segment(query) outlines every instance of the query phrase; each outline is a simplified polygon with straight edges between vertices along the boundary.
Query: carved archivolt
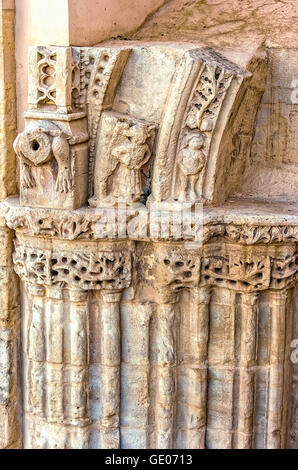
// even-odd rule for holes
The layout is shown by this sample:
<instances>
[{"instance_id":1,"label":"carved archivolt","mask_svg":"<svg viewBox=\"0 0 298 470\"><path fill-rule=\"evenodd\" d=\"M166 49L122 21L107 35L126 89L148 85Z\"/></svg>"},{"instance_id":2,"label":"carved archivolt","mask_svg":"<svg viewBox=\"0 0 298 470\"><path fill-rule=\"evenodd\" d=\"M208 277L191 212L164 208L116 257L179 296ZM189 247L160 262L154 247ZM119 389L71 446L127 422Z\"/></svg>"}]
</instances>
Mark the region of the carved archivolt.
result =
<instances>
[{"instance_id":1,"label":"carved archivolt","mask_svg":"<svg viewBox=\"0 0 298 470\"><path fill-rule=\"evenodd\" d=\"M215 201L216 186L219 182L215 178L216 168L220 168L225 162L219 162L220 144L223 133L222 120L217 128L217 122L220 116L227 123L232 110L237 92L246 87L246 78L250 75L209 48L198 50L192 50L185 54L174 77L168 97L164 120L161 125L160 136L156 151L156 163L154 167L152 190L152 200L169 202L180 201Z\"/></svg>"},{"instance_id":2,"label":"carved archivolt","mask_svg":"<svg viewBox=\"0 0 298 470\"><path fill-rule=\"evenodd\" d=\"M89 69L85 74L85 80L91 80L86 82L87 93L86 100L88 112L88 121L90 137L89 148L89 197L93 196L93 189L94 185L93 178L95 166L96 143L98 128L102 111L112 107L117 87L127 60L130 53L130 49L102 49L95 52L95 58L87 59L87 65L84 59L81 63L81 70L86 64Z\"/></svg>"},{"instance_id":3,"label":"carved archivolt","mask_svg":"<svg viewBox=\"0 0 298 470\"><path fill-rule=\"evenodd\" d=\"M88 160L88 190L84 201L91 197L92 205L108 203L120 196L128 203L146 202L147 198L152 202L182 203L187 201L193 203L198 201L219 202L222 171L226 164L221 147L222 138L232 116L235 123L238 106L238 97L244 94L250 85L250 73L209 48L196 49L192 47L171 52L176 64L168 93L161 97L155 111L156 121L149 120L140 100L133 103L134 113L128 111L129 105L119 93L126 70L136 60L142 63L147 52L141 48L113 47L109 48L33 47L30 51L30 66L33 74L30 78L28 128L31 124L29 118L40 119L43 112L50 113L54 124L66 114L65 121L78 121L70 133L74 139L82 132L83 120L87 117L89 137ZM118 179L126 172L125 193L117 191ZM245 114L247 119L254 120L257 106ZM225 138L225 152L233 152L234 142L227 143ZM31 179L25 175L22 179L31 186ZM252 130L247 138L247 147L253 135ZM124 112L112 114L122 108L126 108ZM66 204L61 198L60 208ZM73 209L79 205L73 201ZM141 79L146 82L148 76ZM97 189L94 194L94 182ZM117 166L122 168L118 173ZM134 159L130 156L133 151ZM109 188L102 187L110 184Z\"/></svg>"}]
</instances>

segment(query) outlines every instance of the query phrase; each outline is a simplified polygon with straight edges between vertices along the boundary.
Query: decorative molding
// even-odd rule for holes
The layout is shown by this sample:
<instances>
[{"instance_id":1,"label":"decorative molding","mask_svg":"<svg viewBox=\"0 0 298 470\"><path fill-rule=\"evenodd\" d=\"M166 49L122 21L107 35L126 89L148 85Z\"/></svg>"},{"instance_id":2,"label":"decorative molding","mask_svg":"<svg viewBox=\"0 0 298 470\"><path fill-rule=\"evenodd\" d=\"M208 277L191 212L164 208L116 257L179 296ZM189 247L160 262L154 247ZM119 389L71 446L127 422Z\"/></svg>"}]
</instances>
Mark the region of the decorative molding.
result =
<instances>
[{"instance_id":1,"label":"decorative molding","mask_svg":"<svg viewBox=\"0 0 298 470\"><path fill-rule=\"evenodd\" d=\"M6 222L9 228L21 232L26 235L48 237L69 240L78 240L82 239L97 240L108 239L111 233L108 229L107 222L108 208L98 209L81 209L65 213L52 209L41 208L35 209L20 207L16 198L12 197L0 204L0 214L6 218ZM210 222L210 216L206 211L206 218L208 222L203 224L203 244L217 240L225 240L245 245L281 243L298 243L298 224L294 225L289 224L279 225L253 225L249 223L233 224ZM114 233L118 232L118 219L127 224L138 217L139 208L132 208L127 211L120 209L115 210L115 222ZM150 227L147 219L147 231L148 237L143 237L136 229L133 240L144 239L150 240ZM156 232L160 234L161 220L157 220ZM191 235L184 240L182 236L176 242L183 241L187 242L192 240ZM159 239L164 240L174 241L171 237ZM171 225L169 233L171 234L174 225ZM102 231L98 228L102 224Z\"/></svg>"}]
</instances>

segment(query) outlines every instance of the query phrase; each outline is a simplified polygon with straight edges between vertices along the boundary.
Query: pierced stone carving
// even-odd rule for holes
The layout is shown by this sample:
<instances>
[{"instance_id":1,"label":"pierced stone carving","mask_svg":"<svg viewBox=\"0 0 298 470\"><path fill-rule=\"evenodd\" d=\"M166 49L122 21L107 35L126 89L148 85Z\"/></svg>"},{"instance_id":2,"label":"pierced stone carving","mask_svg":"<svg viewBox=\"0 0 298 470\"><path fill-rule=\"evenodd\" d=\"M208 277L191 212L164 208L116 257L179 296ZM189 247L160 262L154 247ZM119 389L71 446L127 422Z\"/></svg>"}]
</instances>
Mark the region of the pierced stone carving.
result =
<instances>
[{"instance_id":1,"label":"pierced stone carving","mask_svg":"<svg viewBox=\"0 0 298 470\"><path fill-rule=\"evenodd\" d=\"M263 57L257 59L255 68L241 68L209 48L196 49L193 45L131 45L132 54L126 47L33 47L30 52L29 110L26 114L26 129L14 142L21 168L20 201L14 196L1 204L0 214L16 233L14 268L22 282L22 373L24 386L22 408L25 447L116 448L120 447L179 448L230 447L251 448L262 439L267 447L281 447L283 395L287 387L286 345L292 288L297 279L298 215L285 203L275 208L261 202L225 201L230 189L225 187L226 181L239 184L253 134L255 113L262 94L266 63ZM2 324L6 329L7 305L16 311L17 299L6 286L14 276L12 262L2 255L1 279L4 310ZM197 201L205 204L202 219L196 205ZM268 422L264 428L258 424L262 419ZM14 236L8 228L6 238Z\"/></svg>"},{"instance_id":2,"label":"pierced stone carving","mask_svg":"<svg viewBox=\"0 0 298 470\"><path fill-rule=\"evenodd\" d=\"M145 168L149 163L154 139L155 125L132 119L124 115L112 113L104 113L102 117L101 127L99 134L102 144L99 148L95 170L95 196L90 202L91 205L112 204L120 200L128 204L132 204L140 201L146 189L143 186L143 182L146 177L145 173Z\"/></svg>"},{"instance_id":3,"label":"pierced stone carving","mask_svg":"<svg viewBox=\"0 0 298 470\"><path fill-rule=\"evenodd\" d=\"M298 255L297 253L293 255L289 254L282 258L277 258L273 260L272 265L271 278L271 282L270 287L277 289L282 289L289 286L294 281L297 276L298 268Z\"/></svg>"},{"instance_id":4,"label":"pierced stone carving","mask_svg":"<svg viewBox=\"0 0 298 470\"><path fill-rule=\"evenodd\" d=\"M175 293L184 288L197 286L199 284L200 278L201 257L196 251L186 250L182 247L170 245L162 245L154 247L153 252L150 252L144 256L146 262L145 266L146 273L145 277L152 280L156 288L161 292L162 296L168 293L171 297L171 293Z\"/></svg>"},{"instance_id":5,"label":"pierced stone carving","mask_svg":"<svg viewBox=\"0 0 298 470\"><path fill-rule=\"evenodd\" d=\"M37 104L41 103L50 104L56 104L56 89L55 76L57 61L57 54L55 49L49 49L45 47L39 47L38 50L38 60L37 65L39 78Z\"/></svg>"},{"instance_id":6,"label":"pierced stone carving","mask_svg":"<svg viewBox=\"0 0 298 470\"><path fill-rule=\"evenodd\" d=\"M122 290L130 285L131 277L131 260L129 252L115 252L111 253L107 252L76 253L64 251L52 252L48 250L42 250L30 248L17 244L14 256L15 269L17 273L24 281L35 284L39 284L48 286L55 285L62 287L66 287L87 290L93 289Z\"/></svg>"},{"instance_id":7,"label":"pierced stone carving","mask_svg":"<svg viewBox=\"0 0 298 470\"><path fill-rule=\"evenodd\" d=\"M80 87L79 106L81 110L86 110L87 94L90 81L91 74L97 55L97 51L93 49L87 48L80 48L78 52L79 54L79 59L80 81Z\"/></svg>"},{"instance_id":8,"label":"pierced stone carving","mask_svg":"<svg viewBox=\"0 0 298 470\"><path fill-rule=\"evenodd\" d=\"M182 254L169 253L168 255L164 255L158 266L158 271L156 275L156 278L160 284L177 288L198 284L200 268L200 258L196 255L187 254L187 253Z\"/></svg>"},{"instance_id":9,"label":"pierced stone carving","mask_svg":"<svg viewBox=\"0 0 298 470\"><path fill-rule=\"evenodd\" d=\"M28 103L31 110L35 109L51 111L58 111L62 113L73 112L77 111L78 107L79 87L80 82L79 63L79 57L75 48L67 47L47 47L35 46L29 48L29 63L31 72L30 76L29 85Z\"/></svg>"},{"instance_id":10,"label":"pierced stone carving","mask_svg":"<svg viewBox=\"0 0 298 470\"><path fill-rule=\"evenodd\" d=\"M238 255L230 255L229 257L218 256L203 258L202 263L202 281L208 285L217 285L239 291L252 291L263 290L269 287L270 279L270 258L267 256L246 257Z\"/></svg>"},{"instance_id":11,"label":"pierced stone carving","mask_svg":"<svg viewBox=\"0 0 298 470\"><path fill-rule=\"evenodd\" d=\"M118 153L115 157L115 136L112 131L109 145L101 134L107 119L108 110L126 119L135 131L142 122L147 123L148 139L140 132L126 131L123 125L116 125L115 132L123 136L128 133L126 140L131 139L130 153L135 142L135 151L139 161L130 167L126 177L130 180L127 190L119 193L128 203L133 204L148 198L154 202L166 201L172 204L176 202L214 201L221 197L218 187L223 185L222 173L225 163L221 143L231 114L235 115L236 97L246 90L251 74L209 48L191 49L179 52L180 58L176 64L167 99L158 95L158 108L164 108L164 112L153 110L154 119L150 119L139 98L129 97L133 102L126 102L125 91L122 99L123 89L121 78L126 66L131 74L128 58L131 50L123 47L98 48L56 47L34 47L30 49L30 65L33 72L30 80L29 99L30 109L49 112L56 111L67 121L73 114L77 119L85 117L82 111L87 114L89 136L88 177L88 193L85 200L89 197L92 205L106 204L116 196L115 190L105 189L105 185L119 186L115 161L119 162L119 166L129 168L119 157L119 147L125 147L117 141ZM143 148L148 145L151 153L154 138L151 131L158 126L160 130L156 140L156 159L148 159L149 151ZM233 143L226 137L225 144L228 152L233 152ZM143 62L142 49L133 48ZM107 151L110 159L109 166L104 160ZM145 84L147 79L142 71L141 79ZM31 185L30 177L25 174L24 179ZM133 176L135 181L131 189ZM94 183L97 188L94 194Z\"/></svg>"},{"instance_id":12,"label":"pierced stone carving","mask_svg":"<svg viewBox=\"0 0 298 470\"><path fill-rule=\"evenodd\" d=\"M231 72L227 72L219 66L211 66L208 64L204 64L199 82L194 93L186 119L186 125L191 129L198 129L203 132L210 131L214 129L216 119L218 115L222 102L233 77Z\"/></svg>"}]
</instances>

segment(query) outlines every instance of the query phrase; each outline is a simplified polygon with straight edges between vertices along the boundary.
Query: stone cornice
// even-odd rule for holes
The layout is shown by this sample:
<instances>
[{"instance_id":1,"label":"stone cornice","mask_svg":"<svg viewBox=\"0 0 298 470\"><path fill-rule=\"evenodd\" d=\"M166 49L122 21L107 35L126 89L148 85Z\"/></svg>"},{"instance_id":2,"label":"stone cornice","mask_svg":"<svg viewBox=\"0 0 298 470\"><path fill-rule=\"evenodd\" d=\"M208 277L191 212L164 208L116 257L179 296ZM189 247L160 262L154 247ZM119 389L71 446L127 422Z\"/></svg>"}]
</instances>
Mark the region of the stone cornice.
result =
<instances>
[{"instance_id":1,"label":"stone cornice","mask_svg":"<svg viewBox=\"0 0 298 470\"><path fill-rule=\"evenodd\" d=\"M270 205L265 203L241 201L232 201L220 207L205 207L203 214L203 239L204 243L216 238L220 238L247 245L275 243L294 243L298 241L298 214L293 204L280 204ZM19 205L19 198L14 196L6 199L0 206L0 213L6 220L8 227L21 232L27 235L66 240L105 240L113 238L108 226L109 209L84 207L76 210L62 210L56 209L23 207ZM183 236L174 238L171 234L167 237L150 236L149 226L146 237L138 233L123 238L138 240L184 241ZM125 214L124 210L116 210L115 226L118 231L118 215L127 223L137 218L141 208L130 208ZM191 242L191 237L186 240Z\"/></svg>"}]
</instances>

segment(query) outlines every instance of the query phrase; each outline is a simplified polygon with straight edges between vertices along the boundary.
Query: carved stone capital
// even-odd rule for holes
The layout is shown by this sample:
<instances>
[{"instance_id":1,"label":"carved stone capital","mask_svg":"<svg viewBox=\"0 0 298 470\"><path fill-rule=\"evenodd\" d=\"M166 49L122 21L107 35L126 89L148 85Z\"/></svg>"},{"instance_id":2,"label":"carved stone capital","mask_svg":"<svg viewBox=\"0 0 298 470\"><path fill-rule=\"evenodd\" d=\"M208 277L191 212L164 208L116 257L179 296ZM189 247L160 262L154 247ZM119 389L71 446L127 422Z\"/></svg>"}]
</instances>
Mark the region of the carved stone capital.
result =
<instances>
[{"instance_id":1,"label":"carved stone capital","mask_svg":"<svg viewBox=\"0 0 298 470\"><path fill-rule=\"evenodd\" d=\"M122 290L130 286L131 280L131 255L130 251L101 251L93 247L90 248L78 245L72 249L59 248L59 245L47 250L40 248L30 246L17 242L13 256L15 270L21 278L32 285L65 287L76 290L91 290L95 289L114 290Z\"/></svg>"},{"instance_id":2,"label":"carved stone capital","mask_svg":"<svg viewBox=\"0 0 298 470\"><path fill-rule=\"evenodd\" d=\"M190 287L198 285L200 278L200 265L201 261L199 253L195 251L189 250L182 245L181 246L169 245L157 245L153 250L152 268L153 274L156 281L156 285L160 288L176 291L186 287Z\"/></svg>"}]
</instances>

